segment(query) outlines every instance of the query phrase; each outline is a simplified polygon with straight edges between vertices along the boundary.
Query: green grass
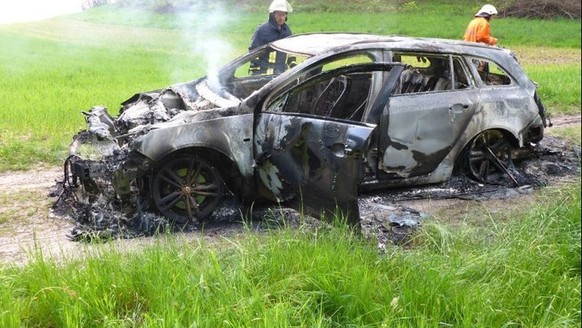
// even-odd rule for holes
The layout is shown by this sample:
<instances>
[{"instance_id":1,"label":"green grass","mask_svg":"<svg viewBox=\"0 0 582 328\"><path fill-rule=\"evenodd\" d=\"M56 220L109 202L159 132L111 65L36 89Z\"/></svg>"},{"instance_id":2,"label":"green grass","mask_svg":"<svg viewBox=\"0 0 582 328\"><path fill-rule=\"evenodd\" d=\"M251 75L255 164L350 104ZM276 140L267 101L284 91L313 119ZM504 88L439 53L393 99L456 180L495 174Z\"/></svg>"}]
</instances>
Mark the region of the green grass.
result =
<instances>
[{"instance_id":1,"label":"green grass","mask_svg":"<svg viewBox=\"0 0 582 328\"><path fill-rule=\"evenodd\" d=\"M580 146L581 144L582 136L582 132L579 127L574 125L575 126L564 127L566 128L561 128L556 130L554 129L550 131L549 135L557 136L562 138L570 145L576 145Z\"/></svg>"},{"instance_id":2,"label":"green grass","mask_svg":"<svg viewBox=\"0 0 582 328\"><path fill-rule=\"evenodd\" d=\"M266 14L261 12L235 13L219 6L197 13L185 15L157 15L133 9L110 6L45 21L0 26L0 87L3 91L0 106L0 171L25 169L38 165L59 165L66 158L71 137L86 126L81 113L94 105L105 105L115 114L121 102L138 92L156 89L202 76L211 65L220 65L246 52L254 28L266 19ZM534 80L540 84L540 92L551 113L580 113L580 22L563 20L543 21L500 19L494 22L494 33L502 39L504 46L516 46L526 58L523 65ZM411 3L395 12L301 12L300 5L290 17L290 23L295 33L322 31L348 31L453 38L460 38L467 22L472 15L473 7L447 2L439 8L450 14L443 16L432 2ZM536 55L541 44L552 51L549 56ZM356 1L354 6L364 9L378 4ZM554 63L557 56L567 61L549 65L544 60ZM313 4L321 10L324 1Z\"/></svg>"},{"instance_id":3,"label":"green grass","mask_svg":"<svg viewBox=\"0 0 582 328\"><path fill-rule=\"evenodd\" d=\"M0 272L0 326L78 327L129 326L180 327L184 326L211 327L435 327L444 326L467 327L580 327L580 184L573 187L550 191L540 198L540 205L521 215L512 216L508 213L481 215L487 224L452 228L432 221L426 223L409 248L389 247L386 253L379 254L373 242L363 240L341 224L329 228L296 230L284 229L258 235L248 230L242 238L225 239L211 244L162 236L156 244L139 251L123 252L108 244L99 246L93 255L82 260L68 259L60 263L45 261L40 253L27 267L4 267Z\"/></svg>"},{"instance_id":4,"label":"green grass","mask_svg":"<svg viewBox=\"0 0 582 328\"><path fill-rule=\"evenodd\" d=\"M576 64L560 64L536 65L526 66L525 68L530 78L540 84L539 89L540 95L545 105L554 114L580 114L580 93L574 92L575 88L579 88L580 84L581 68L580 63Z\"/></svg>"},{"instance_id":5,"label":"green grass","mask_svg":"<svg viewBox=\"0 0 582 328\"><path fill-rule=\"evenodd\" d=\"M86 45L82 35L59 36L62 30L51 28L50 35L40 38L0 29L1 46L0 87L4 90L0 107L0 171L8 169L24 169L40 162L56 165L64 159L72 136L85 125L81 113L94 105L106 105L114 111L119 108L119 103L139 91L156 89L181 80L185 81L202 74L202 70L191 63L194 57L181 52L168 57L165 50L177 48L171 45L164 49L155 47L154 43L143 45L129 45L122 47L110 47L108 42L94 38ZM53 26L49 24L34 27L39 30ZM94 32L95 27L87 26L84 31ZM170 37L160 35L160 39L177 37L174 32ZM63 37L54 42L51 37ZM80 27L74 24L66 28ZM108 35L97 35L103 39Z\"/></svg>"},{"instance_id":6,"label":"green grass","mask_svg":"<svg viewBox=\"0 0 582 328\"><path fill-rule=\"evenodd\" d=\"M380 4L371 6L369 1L351 6L348 0L343 9L336 3L333 10L326 11L321 5L316 13L310 7L302 10L301 6L295 6L294 12L289 15L289 23L294 33L329 31L346 31L448 38L455 39L462 39L467 24L481 5L467 6L465 2L456 1L443 5L441 1L412 1L408 5L400 6ZM198 9L203 15L195 14L167 14L153 15L150 11L126 8L122 10L114 10L110 7L95 8L90 11L70 16L72 19L102 24L148 27L179 30L185 28L193 30L200 26L208 28L208 24L218 33L230 33L236 39L241 36L248 42L256 26L267 19L266 9L249 12L241 11L232 14L232 7L226 5L220 6L216 5L208 9ZM491 22L493 34L500 39L500 45L509 47L516 45L545 46L563 48L580 48L581 41L580 30L580 21L563 19L549 20L530 20L510 18L494 18ZM351 7L362 7L362 10L350 10Z\"/></svg>"},{"instance_id":7,"label":"green grass","mask_svg":"<svg viewBox=\"0 0 582 328\"><path fill-rule=\"evenodd\" d=\"M42 252L33 249L31 263L22 267L0 265L0 327L279 327L290 326L313 327L580 327L580 265L581 261L580 182L560 190L544 188L532 209L524 213L505 210L488 213L486 207L461 221L438 217L426 222L409 248L391 247L379 255L374 241L363 240L341 225L315 230L275 230L263 235L248 231L243 235L214 242L186 241L176 236L161 236L155 245L130 252L116 248L113 244L87 245L90 255L81 259L65 256L61 262L47 260ZM88 12L40 22L0 26L0 171L47 164L58 165L64 160L72 134L85 126L80 112L100 103L115 111L119 103L139 91L155 89L201 76L214 58L203 55L217 49L226 61L245 51L254 27L266 18L265 13L234 14L225 10L225 24L214 26L207 16L187 17L188 29L183 31L174 17L99 8ZM494 31L505 46L516 49L526 70L539 85L543 99L553 113L580 113L580 21L547 21L499 19L493 21ZM297 11L289 19L295 33L334 30L457 38L480 3L432 2L417 1L390 13L312 13ZM39 214L22 197L34 203L35 196L24 192L0 199L1 204L16 200L23 203L0 211L0 224L14 223L14 217ZM203 36L230 42L230 47L200 48ZM580 130L564 129L563 136L580 145ZM352 5L365 10L379 2L354 0ZM313 1L311 11L326 5L323 1ZM202 32L195 32L198 26L206 27Z\"/></svg>"}]
</instances>

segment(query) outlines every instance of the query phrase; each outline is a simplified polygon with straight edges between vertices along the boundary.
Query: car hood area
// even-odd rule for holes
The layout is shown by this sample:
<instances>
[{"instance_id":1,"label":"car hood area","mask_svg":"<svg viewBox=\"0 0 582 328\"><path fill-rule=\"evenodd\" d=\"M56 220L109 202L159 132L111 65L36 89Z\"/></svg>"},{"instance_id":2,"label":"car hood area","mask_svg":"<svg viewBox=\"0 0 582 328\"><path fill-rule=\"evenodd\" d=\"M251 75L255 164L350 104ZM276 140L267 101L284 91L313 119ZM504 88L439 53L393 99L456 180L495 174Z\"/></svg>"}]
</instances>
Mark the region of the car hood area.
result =
<instances>
[{"instance_id":1,"label":"car hood area","mask_svg":"<svg viewBox=\"0 0 582 328\"><path fill-rule=\"evenodd\" d=\"M163 89L155 90L136 94L123 102L117 117L113 116L105 106L94 106L88 112L83 112L87 125L87 131L92 137L88 139L87 136L77 136L70 148L70 154L80 157L94 160L100 157L110 156L126 148L151 130L173 125L188 123L236 114L236 110L242 101L228 94L213 91L207 78L203 78L191 82L175 84Z\"/></svg>"}]
</instances>

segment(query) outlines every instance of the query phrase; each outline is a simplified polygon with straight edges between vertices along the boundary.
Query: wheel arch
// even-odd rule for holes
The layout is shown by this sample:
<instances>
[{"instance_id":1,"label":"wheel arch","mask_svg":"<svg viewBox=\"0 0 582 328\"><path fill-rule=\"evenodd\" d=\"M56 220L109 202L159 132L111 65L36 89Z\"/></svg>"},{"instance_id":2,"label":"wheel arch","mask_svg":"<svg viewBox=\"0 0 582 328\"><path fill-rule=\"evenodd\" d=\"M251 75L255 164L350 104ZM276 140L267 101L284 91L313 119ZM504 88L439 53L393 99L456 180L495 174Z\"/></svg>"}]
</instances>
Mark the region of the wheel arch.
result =
<instances>
[{"instance_id":1,"label":"wheel arch","mask_svg":"<svg viewBox=\"0 0 582 328\"><path fill-rule=\"evenodd\" d=\"M152 167L152 172L169 160L184 155L193 156L197 156L204 159L216 168L222 177L229 190L236 194L244 188L243 183L244 177L234 159L223 152L211 147L190 146L188 147L181 148L165 154L158 159Z\"/></svg>"},{"instance_id":2,"label":"wheel arch","mask_svg":"<svg viewBox=\"0 0 582 328\"><path fill-rule=\"evenodd\" d=\"M459 146L459 150L456 155L454 162L454 166L453 171L458 172L463 169L464 161L464 156L467 150L470 146L474 139L483 133L488 132L494 131L498 131L504 136L502 137L509 141L511 146L515 149L520 148L520 143L518 137L511 131L507 129L500 127L496 127L483 130L481 130L473 134L469 137L464 138L463 141Z\"/></svg>"},{"instance_id":3,"label":"wheel arch","mask_svg":"<svg viewBox=\"0 0 582 328\"><path fill-rule=\"evenodd\" d=\"M180 152L186 152L199 151L211 154L218 152L231 162L237 164L237 169L243 176L250 177L254 173L253 164L253 149L252 145L253 129L253 114L232 116L204 121L199 121L154 129L135 140L131 148L156 163L162 160L171 154L176 154Z\"/></svg>"}]
</instances>

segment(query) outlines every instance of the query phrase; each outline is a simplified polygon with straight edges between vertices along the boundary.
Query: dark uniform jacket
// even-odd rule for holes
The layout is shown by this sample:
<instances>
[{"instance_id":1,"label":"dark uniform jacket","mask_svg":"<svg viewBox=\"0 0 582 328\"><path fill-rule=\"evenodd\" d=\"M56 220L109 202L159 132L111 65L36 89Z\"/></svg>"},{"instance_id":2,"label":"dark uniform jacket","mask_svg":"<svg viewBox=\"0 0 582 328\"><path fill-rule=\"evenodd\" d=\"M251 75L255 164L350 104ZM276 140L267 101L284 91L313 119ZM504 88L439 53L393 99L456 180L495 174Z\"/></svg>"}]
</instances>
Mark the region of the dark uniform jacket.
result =
<instances>
[{"instance_id":1,"label":"dark uniform jacket","mask_svg":"<svg viewBox=\"0 0 582 328\"><path fill-rule=\"evenodd\" d=\"M253 49L273 41L281 39L292 35L292 32L290 28L287 24L283 24L280 29L277 24L273 13L270 13L268 21L260 25L256 30L251 40L251 44L249 50ZM276 54L269 54L267 53L262 56L252 63L251 71L254 71L255 74L265 74L269 68L274 68L274 74L282 73L285 69L285 57L282 53Z\"/></svg>"}]
</instances>

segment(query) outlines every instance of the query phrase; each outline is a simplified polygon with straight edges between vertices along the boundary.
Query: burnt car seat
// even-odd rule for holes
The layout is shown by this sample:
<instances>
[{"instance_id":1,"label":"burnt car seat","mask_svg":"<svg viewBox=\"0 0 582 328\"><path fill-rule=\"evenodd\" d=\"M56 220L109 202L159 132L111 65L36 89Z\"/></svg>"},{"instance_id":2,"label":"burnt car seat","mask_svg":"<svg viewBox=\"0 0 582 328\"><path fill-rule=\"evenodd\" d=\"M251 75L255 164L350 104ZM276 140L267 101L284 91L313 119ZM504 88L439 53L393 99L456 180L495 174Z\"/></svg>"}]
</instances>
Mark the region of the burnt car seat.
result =
<instances>
[{"instance_id":1,"label":"burnt car seat","mask_svg":"<svg viewBox=\"0 0 582 328\"><path fill-rule=\"evenodd\" d=\"M344 74L331 79L320 95L316 100L314 106L314 113L321 116L329 117L333 117L332 112L336 108L342 106L345 101L348 94L349 94L350 80Z\"/></svg>"}]
</instances>

